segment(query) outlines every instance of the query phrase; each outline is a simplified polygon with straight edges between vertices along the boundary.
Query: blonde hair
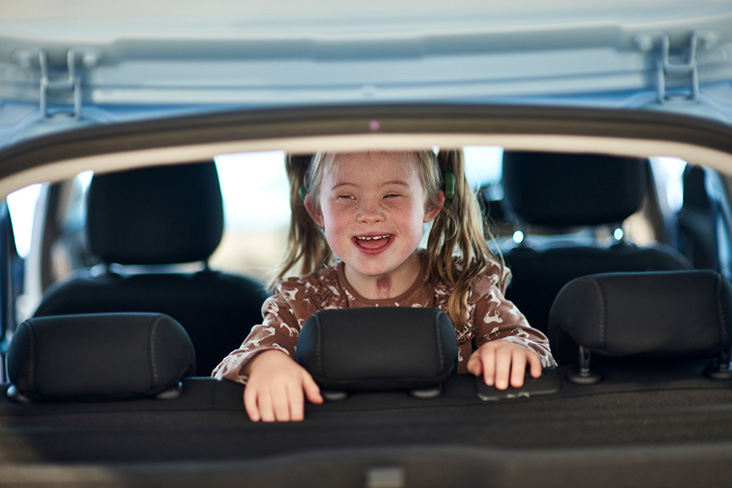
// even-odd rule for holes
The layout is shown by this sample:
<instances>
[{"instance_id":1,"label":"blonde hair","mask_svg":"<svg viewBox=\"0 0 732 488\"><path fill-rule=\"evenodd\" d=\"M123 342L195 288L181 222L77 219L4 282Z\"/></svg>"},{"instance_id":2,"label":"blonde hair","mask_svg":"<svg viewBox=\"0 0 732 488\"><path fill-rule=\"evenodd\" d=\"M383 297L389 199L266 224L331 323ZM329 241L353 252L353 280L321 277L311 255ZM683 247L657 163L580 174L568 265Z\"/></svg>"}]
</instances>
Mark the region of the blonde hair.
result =
<instances>
[{"instance_id":1,"label":"blonde hair","mask_svg":"<svg viewBox=\"0 0 732 488\"><path fill-rule=\"evenodd\" d=\"M467 298L472 281L487 268L490 260L500 266L500 283L503 287L509 276L501 257L496 256L488 246L487 240L492 238L489 233L475 193L470 187L465 175L463 151L422 151L414 153L419 176L425 192L425 205L439 205L439 191L444 183L443 174L453 173L455 181L454 196L445 199L444 205L432 224L428 239L426 251L428 263L428 284L434 287L441 281L454 289L448 300L448 315L456 326L462 327L467 323L468 309ZM303 188L313 198L315 206L325 171L333 164L335 157L334 153L319 153L314 156L289 156L286 161L286 168L290 183L291 224L288 239L288 250L276 279L282 278L299 263L299 274L308 274L334 262L335 258L321 230L308 214L303 201ZM453 263L454 254L457 262Z\"/></svg>"}]
</instances>

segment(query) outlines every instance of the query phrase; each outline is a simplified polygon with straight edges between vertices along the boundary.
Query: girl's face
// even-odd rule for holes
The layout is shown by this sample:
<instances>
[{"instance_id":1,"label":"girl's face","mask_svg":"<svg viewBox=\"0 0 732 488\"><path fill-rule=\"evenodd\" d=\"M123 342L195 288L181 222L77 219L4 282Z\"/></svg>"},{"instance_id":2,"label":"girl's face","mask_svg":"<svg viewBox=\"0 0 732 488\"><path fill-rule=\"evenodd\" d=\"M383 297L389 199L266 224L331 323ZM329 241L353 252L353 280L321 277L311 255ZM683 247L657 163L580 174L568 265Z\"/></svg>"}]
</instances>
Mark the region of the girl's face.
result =
<instances>
[{"instance_id":1,"label":"girl's face","mask_svg":"<svg viewBox=\"0 0 732 488\"><path fill-rule=\"evenodd\" d=\"M425 208L425 194L418 172L417 155L410 153L348 153L336 155L332 164L327 167L320 187L319 206L314 204L311 198L306 199L306 207L317 225L324 228L326 240L333 251L346 265L346 276L355 288L371 280L386 277L391 279L392 288L400 289L406 280L407 287L414 281L420 265L415 252L422 237L423 225L436 217L442 206ZM440 194L440 202L444 201L444 196Z\"/></svg>"}]
</instances>

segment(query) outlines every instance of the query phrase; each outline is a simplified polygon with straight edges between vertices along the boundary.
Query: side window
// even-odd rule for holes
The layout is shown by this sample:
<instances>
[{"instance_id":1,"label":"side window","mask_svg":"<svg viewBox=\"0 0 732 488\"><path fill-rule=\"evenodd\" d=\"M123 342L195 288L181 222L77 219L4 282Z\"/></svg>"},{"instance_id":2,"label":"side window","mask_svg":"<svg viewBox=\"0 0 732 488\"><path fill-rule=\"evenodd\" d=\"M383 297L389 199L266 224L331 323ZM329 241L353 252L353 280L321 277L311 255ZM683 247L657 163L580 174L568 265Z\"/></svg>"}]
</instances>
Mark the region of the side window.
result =
<instances>
[{"instance_id":1,"label":"side window","mask_svg":"<svg viewBox=\"0 0 732 488\"><path fill-rule=\"evenodd\" d=\"M36 203L39 197L41 189L41 184L34 184L12 193L7 198L7 203L12 220L17 250L20 257L26 257L30 251L31 239Z\"/></svg>"},{"instance_id":2,"label":"side window","mask_svg":"<svg viewBox=\"0 0 732 488\"><path fill-rule=\"evenodd\" d=\"M35 287L32 299L28 295L28 280L26 276L26 270L29 265L29 258L31 253L33 230L36 220L36 212L42 192L42 185L34 184L9 194L7 198L7 205L12 224L15 246L19 259L17 268L16 287L14 295L16 299L14 303L8 305L14 308L16 324L20 322L29 316L40 299L40 286Z\"/></svg>"},{"instance_id":3,"label":"side window","mask_svg":"<svg viewBox=\"0 0 732 488\"><path fill-rule=\"evenodd\" d=\"M10 214L8 210L7 201L0 201L0 360L0 380L5 381L7 376L5 370L5 359L9 345L9 335L14 331L17 324L15 315L14 298L19 294L22 283L22 262L18 256L15 244Z\"/></svg>"},{"instance_id":4,"label":"side window","mask_svg":"<svg viewBox=\"0 0 732 488\"><path fill-rule=\"evenodd\" d=\"M727 183L724 176L713 170L702 166L690 164L675 158L652 158L653 168L659 194L659 205L665 221L669 240L697 269L710 269L721 272L728 277L732 276L732 241L730 237L732 230L732 212L730 208Z\"/></svg>"},{"instance_id":5,"label":"side window","mask_svg":"<svg viewBox=\"0 0 732 488\"><path fill-rule=\"evenodd\" d=\"M657 232L661 233L662 240L675 246L679 239L679 230L677 220L677 216L682 208L684 199L684 174L687 163L681 159L669 157L650 157L653 180L653 187L655 191L655 198L660 216L660 221Z\"/></svg>"},{"instance_id":6,"label":"side window","mask_svg":"<svg viewBox=\"0 0 732 488\"><path fill-rule=\"evenodd\" d=\"M728 189L724 177L718 173L707 169L706 176L705 187L708 193L711 204L711 218L713 222L714 241L716 245L716 255L718 264L717 269L729 279L732 279L732 211L728 194Z\"/></svg>"},{"instance_id":7,"label":"side window","mask_svg":"<svg viewBox=\"0 0 732 488\"><path fill-rule=\"evenodd\" d=\"M57 206L54 212L56 235L50 249L52 270L54 281L65 277L76 269L93 266L99 261L89 253L86 241L85 225L86 219L86 195L92 176L92 171L87 171L78 175L70 181L57 187Z\"/></svg>"},{"instance_id":8,"label":"side window","mask_svg":"<svg viewBox=\"0 0 732 488\"><path fill-rule=\"evenodd\" d=\"M254 277L266 284L271 280L284 255L290 215L289 200L289 187L285 171L285 154L279 151L268 152L222 155L215 158L219 175L225 212L225 232L219 247L211 258L211 267Z\"/></svg>"},{"instance_id":9,"label":"side window","mask_svg":"<svg viewBox=\"0 0 732 488\"><path fill-rule=\"evenodd\" d=\"M495 146L465 146L464 152L466 167L466 176L471 185L476 189L500 183L502 166L502 162L503 148Z\"/></svg>"}]
</instances>

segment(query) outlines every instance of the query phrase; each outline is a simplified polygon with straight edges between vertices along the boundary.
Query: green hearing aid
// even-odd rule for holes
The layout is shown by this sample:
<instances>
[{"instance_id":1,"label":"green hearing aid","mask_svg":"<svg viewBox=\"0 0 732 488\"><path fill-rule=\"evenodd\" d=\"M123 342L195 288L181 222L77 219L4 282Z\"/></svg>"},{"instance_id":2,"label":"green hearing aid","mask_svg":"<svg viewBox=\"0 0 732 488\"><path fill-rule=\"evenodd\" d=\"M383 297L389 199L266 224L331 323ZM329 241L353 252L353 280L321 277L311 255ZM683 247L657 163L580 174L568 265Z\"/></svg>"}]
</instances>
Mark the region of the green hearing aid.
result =
<instances>
[{"instance_id":1,"label":"green hearing aid","mask_svg":"<svg viewBox=\"0 0 732 488\"><path fill-rule=\"evenodd\" d=\"M300 198L304 203L305 197L307 195L307 191L304 185L302 185L299 189L299 194Z\"/></svg>"},{"instance_id":2,"label":"green hearing aid","mask_svg":"<svg viewBox=\"0 0 732 488\"><path fill-rule=\"evenodd\" d=\"M446 198L450 199L454 197L455 189L455 176L453 172L445 173L444 178L445 182L444 183L444 190Z\"/></svg>"}]
</instances>

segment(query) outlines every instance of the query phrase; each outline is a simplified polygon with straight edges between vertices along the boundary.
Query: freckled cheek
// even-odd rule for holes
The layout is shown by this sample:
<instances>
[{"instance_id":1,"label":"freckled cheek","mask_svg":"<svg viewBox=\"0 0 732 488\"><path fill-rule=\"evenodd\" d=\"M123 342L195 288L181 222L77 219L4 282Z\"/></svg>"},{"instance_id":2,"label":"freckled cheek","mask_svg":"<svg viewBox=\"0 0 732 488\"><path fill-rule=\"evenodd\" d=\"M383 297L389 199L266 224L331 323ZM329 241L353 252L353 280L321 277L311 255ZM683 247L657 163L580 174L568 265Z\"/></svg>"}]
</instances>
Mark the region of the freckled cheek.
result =
<instances>
[{"instance_id":1,"label":"freckled cheek","mask_svg":"<svg viewBox=\"0 0 732 488\"><path fill-rule=\"evenodd\" d=\"M339 215L334 213L324 213L324 227L326 239L332 247L338 240L350 239L350 234L347 222L343 215Z\"/></svg>"},{"instance_id":2,"label":"freckled cheek","mask_svg":"<svg viewBox=\"0 0 732 488\"><path fill-rule=\"evenodd\" d=\"M424 212L414 212L410 217L410 223L409 228L415 239L420 240L424 231Z\"/></svg>"}]
</instances>

